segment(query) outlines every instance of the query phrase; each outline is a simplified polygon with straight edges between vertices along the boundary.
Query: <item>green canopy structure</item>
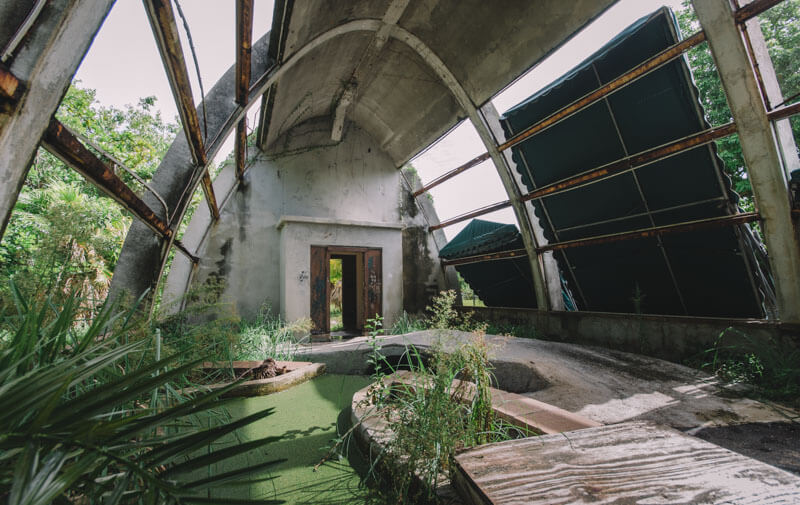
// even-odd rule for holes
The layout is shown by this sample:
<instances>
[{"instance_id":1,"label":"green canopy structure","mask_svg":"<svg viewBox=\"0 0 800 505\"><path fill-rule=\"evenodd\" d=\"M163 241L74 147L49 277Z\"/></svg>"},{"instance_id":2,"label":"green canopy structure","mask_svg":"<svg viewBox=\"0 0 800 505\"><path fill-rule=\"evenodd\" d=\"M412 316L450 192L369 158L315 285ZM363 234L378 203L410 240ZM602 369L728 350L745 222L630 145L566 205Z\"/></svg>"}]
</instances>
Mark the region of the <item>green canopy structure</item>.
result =
<instances>
[{"instance_id":1,"label":"green canopy structure","mask_svg":"<svg viewBox=\"0 0 800 505\"><path fill-rule=\"evenodd\" d=\"M526 256L486 262L479 262L457 265L455 268L482 301L488 306L523 308L537 308L529 262ZM451 260L492 253L522 249L524 248L522 237L517 227L512 224L505 224L477 219L473 219L467 226L441 249L439 253L440 258ZM574 310L574 302L571 294L566 289L563 293L565 304L568 310Z\"/></svg>"},{"instance_id":2,"label":"green canopy structure","mask_svg":"<svg viewBox=\"0 0 800 505\"><path fill-rule=\"evenodd\" d=\"M580 310L727 317L764 317L774 307L774 292L763 245L747 224L559 250L554 254ZM514 147L512 157L527 192L707 129L707 124L685 57L680 57ZM533 201L536 216L549 242L560 242L739 213L738 200L712 143L692 149L647 165L575 189ZM672 12L664 7L634 23L580 65L538 93L506 112L500 119L508 139L679 41L679 30Z\"/></svg>"}]
</instances>

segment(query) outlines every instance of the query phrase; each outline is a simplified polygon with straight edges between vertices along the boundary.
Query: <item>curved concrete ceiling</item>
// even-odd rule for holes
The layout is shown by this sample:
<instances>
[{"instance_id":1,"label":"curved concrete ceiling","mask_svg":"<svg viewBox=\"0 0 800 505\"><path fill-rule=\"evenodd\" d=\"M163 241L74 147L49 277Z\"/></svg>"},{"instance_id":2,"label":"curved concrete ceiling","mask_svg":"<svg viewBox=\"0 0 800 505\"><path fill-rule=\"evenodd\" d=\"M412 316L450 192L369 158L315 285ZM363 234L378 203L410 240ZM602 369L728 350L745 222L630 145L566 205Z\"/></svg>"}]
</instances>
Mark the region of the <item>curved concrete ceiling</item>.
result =
<instances>
[{"instance_id":1,"label":"curved concrete ceiling","mask_svg":"<svg viewBox=\"0 0 800 505\"><path fill-rule=\"evenodd\" d=\"M361 0L333 3L319 0L297 3L287 0L291 5L291 16L285 31L283 62L295 59L307 44L333 28L357 21L362 23L358 31L330 39L304 56L279 81L268 125L266 148L296 124L313 117L333 115L338 102L349 87L355 94L347 117L370 131L399 166L440 136L466 115L436 74L408 45L394 40L385 41L392 23L411 34L436 55L464 89L473 104L482 104L564 42L574 33L612 4L615 0L514 0L498 3L479 0Z\"/></svg>"}]
</instances>

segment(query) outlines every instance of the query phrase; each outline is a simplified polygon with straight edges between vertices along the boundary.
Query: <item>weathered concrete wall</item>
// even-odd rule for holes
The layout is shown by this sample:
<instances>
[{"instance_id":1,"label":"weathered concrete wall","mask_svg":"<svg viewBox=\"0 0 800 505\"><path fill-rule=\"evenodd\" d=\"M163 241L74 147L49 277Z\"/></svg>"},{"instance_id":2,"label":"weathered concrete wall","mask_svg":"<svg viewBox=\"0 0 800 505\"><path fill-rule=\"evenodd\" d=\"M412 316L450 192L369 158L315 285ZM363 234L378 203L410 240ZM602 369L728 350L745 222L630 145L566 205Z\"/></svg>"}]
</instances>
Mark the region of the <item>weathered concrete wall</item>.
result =
<instances>
[{"instance_id":1,"label":"weathered concrete wall","mask_svg":"<svg viewBox=\"0 0 800 505\"><path fill-rule=\"evenodd\" d=\"M210 225L208 213L201 205L187 228L183 242L195 246L202 261L193 270L187 259L176 256L165 290L166 299L178 299L188 289L210 289L224 302L231 302L237 313L246 318L253 317L265 302L291 319L310 315L310 296L308 289L309 245L331 245L381 248L383 252L383 307L386 324L391 324L403 308L403 217L406 207L402 203L402 183L399 171L369 135L355 125L348 124L342 143L331 143L329 119L316 119L299 126L277 141L269 152L259 154L252 159L244 180L223 202L220 220ZM409 253L426 267L419 281L423 286L439 271L437 247L427 249L428 258L418 257L419 251ZM215 182L215 187L230 187L233 167L226 167Z\"/></svg>"},{"instance_id":2,"label":"weathered concrete wall","mask_svg":"<svg viewBox=\"0 0 800 505\"><path fill-rule=\"evenodd\" d=\"M442 290L458 288L457 274L453 267L442 268L438 258L439 251L448 242L442 229L430 233L427 227L440 223L432 199L427 192L416 199L412 192L422 188L422 183L414 168L404 167L402 173L404 182L401 194L401 212L404 226L402 235L404 256L403 261L403 309L412 314L419 314L425 311L432 298Z\"/></svg>"},{"instance_id":3,"label":"weathered concrete wall","mask_svg":"<svg viewBox=\"0 0 800 505\"><path fill-rule=\"evenodd\" d=\"M385 326L391 326L402 311L403 287L402 281L403 253L401 233L401 224L395 223L317 219L311 219L295 216L284 216L279 224L280 232L280 287L281 313L288 320L295 320L302 317L308 317L310 313L311 286L310 279L310 249L311 245L350 246L378 248L382 250L382 305Z\"/></svg>"},{"instance_id":4,"label":"weathered concrete wall","mask_svg":"<svg viewBox=\"0 0 800 505\"><path fill-rule=\"evenodd\" d=\"M595 345L648 355L676 362L696 357L713 346L722 332L726 332L724 345L747 344L772 341L788 349L800 348L800 325L757 320L650 315L620 314L593 312L546 312L533 309L465 307L459 310L472 313L476 320L489 322L499 325L516 325L530 327L538 338L574 343ZM726 331L729 327L736 331Z\"/></svg>"}]
</instances>

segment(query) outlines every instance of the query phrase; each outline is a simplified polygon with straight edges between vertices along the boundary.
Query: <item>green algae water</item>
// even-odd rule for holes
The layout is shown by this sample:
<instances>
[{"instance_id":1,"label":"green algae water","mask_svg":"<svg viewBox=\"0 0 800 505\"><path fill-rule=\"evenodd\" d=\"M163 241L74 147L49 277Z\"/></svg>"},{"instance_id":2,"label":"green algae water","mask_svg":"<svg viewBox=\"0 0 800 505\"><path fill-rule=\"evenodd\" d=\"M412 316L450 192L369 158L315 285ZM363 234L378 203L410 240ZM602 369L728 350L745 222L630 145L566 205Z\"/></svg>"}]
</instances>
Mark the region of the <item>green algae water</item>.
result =
<instances>
[{"instance_id":1,"label":"green algae water","mask_svg":"<svg viewBox=\"0 0 800 505\"><path fill-rule=\"evenodd\" d=\"M237 431L234 435L223 440L214 449L271 436L282 436L280 440L248 453L237 461L215 466L207 471L217 474L246 466L253 466L275 459L287 460L262 471L255 472L248 477L251 482L243 486L213 490L209 498L229 498L251 500L282 500L288 504L340 504L363 503L368 499L369 490L360 485L360 478L354 467L364 463L333 457L314 471L314 467L327 455L337 436L337 422L345 415L349 423L349 409L353 393L369 385L369 378L359 376L323 375L284 391L265 396L246 398L230 403L226 408L232 420L274 407L274 413Z\"/></svg>"}]
</instances>

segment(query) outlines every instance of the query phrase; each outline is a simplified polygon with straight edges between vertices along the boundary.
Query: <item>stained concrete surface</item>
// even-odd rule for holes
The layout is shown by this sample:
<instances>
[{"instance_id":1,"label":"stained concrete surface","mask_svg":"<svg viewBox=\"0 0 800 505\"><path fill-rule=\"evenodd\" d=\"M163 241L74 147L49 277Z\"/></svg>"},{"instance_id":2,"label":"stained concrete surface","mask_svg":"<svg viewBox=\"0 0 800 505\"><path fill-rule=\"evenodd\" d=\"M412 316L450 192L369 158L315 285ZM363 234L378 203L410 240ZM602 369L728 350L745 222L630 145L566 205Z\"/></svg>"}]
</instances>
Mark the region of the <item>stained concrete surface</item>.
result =
<instances>
[{"instance_id":1,"label":"stained concrete surface","mask_svg":"<svg viewBox=\"0 0 800 505\"><path fill-rule=\"evenodd\" d=\"M595 347L510 337L485 336L492 350L491 358L499 387L545 402L605 424L637 420L648 420L694 434L757 459L788 469L793 468L785 463L797 457L798 424L780 425L791 418L800 419L800 412L789 408L735 396L714 377L697 370L654 358ZM300 354L301 359L325 363L330 373L361 374L367 371L366 357L372 352L364 336L346 342L315 344L305 347ZM466 332L431 330L381 338L382 353L396 360L411 344L424 354L434 347L452 348L471 336ZM768 433L773 433L774 440L769 440Z\"/></svg>"}]
</instances>

